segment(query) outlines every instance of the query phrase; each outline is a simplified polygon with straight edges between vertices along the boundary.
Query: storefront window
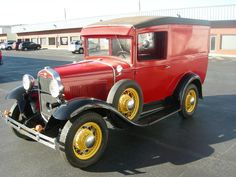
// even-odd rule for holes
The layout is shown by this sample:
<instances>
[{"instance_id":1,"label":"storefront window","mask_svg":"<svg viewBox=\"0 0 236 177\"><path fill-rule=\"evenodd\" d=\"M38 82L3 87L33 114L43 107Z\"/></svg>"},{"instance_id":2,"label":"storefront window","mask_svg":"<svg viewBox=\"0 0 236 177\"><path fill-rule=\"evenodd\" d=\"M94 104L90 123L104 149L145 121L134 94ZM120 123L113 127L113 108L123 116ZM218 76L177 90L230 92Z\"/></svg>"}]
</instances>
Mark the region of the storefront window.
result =
<instances>
[{"instance_id":1,"label":"storefront window","mask_svg":"<svg viewBox=\"0 0 236 177\"><path fill-rule=\"evenodd\" d=\"M71 36L70 39L71 43L73 41L79 41L80 39L80 37L78 36Z\"/></svg>"},{"instance_id":2,"label":"storefront window","mask_svg":"<svg viewBox=\"0 0 236 177\"><path fill-rule=\"evenodd\" d=\"M60 44L63 45L68 45L68 37L60 37Z\"/></svg>"},{"instance_id":3,"label":"storefront window","mask_svg":"<svg viewBox=\"0 0 236 177\"><path fill-rule=\"evenodd\" d=\"M55 37L49 37L48 40L49 45L55 45L56 44Z\"/></svg>"},{"instance_id":4,"label":"storefront window","mask_svg":"<svg viewBox=\"0 0 236 177\"><path fill-rule=\"evenodd\" d=\"M31 42L38 43L38 39L36 38L31 38Z\"/></svg>"},{"instance_id":5,"label":"storefront window","mask_svg":"<svg viewBox=\"0 0 236 177\"><path fill-rule=\"evenodd\" d=\"M47 45L47 43L46 38L40 38L40 44L43 45Z\"/></svg>"}]
</instances>

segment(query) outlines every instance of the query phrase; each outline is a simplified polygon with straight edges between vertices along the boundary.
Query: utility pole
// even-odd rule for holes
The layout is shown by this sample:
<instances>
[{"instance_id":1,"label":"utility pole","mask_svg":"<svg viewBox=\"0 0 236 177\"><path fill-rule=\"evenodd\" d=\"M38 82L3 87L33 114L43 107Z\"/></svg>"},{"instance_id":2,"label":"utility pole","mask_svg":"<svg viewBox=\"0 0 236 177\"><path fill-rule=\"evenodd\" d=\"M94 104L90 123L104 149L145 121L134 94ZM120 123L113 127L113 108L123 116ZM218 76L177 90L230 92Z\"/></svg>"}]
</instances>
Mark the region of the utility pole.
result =
<instances>
[{"instance_id":1,"label":"utility pole","mask_svg":"<svg viewBox=\"0 0 236 177\"><path fill-rule=\"evenodd\" d=\"M65 21L67 19L66 14L66 8L64 8L64 15Z\"/></svg>"},{"instance_id":2,"label":"utility pole","mask_svg":"<svg viewBox=\"0 0 236 177\"><path fill-rule=\"evenodd\" d=\"M139 0L139 12L141 12L141 1Z\"/></svg>"}]
</instances>

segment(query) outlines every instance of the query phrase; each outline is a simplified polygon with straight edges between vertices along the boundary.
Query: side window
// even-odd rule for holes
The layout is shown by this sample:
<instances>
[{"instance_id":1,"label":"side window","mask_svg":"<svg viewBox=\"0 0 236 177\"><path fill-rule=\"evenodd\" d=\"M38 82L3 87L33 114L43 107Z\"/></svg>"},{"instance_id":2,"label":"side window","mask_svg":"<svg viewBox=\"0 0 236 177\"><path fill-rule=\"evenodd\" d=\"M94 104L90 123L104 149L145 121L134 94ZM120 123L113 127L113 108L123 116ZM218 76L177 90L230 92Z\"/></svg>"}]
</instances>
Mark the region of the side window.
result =
<instances>
[{"instance_id":1,"label":"side window","mask_svg":"<svg viewBox=\"0 0 236 177\"><path fill-rule=\"evenodd\" d=\"M168 34L166 31L163 31L159 32L143 33L138 35L138 60L152 60L157 59L155 60L161 59L165 59L167 55L167 42Z\"/></svg>"}]
</instances>

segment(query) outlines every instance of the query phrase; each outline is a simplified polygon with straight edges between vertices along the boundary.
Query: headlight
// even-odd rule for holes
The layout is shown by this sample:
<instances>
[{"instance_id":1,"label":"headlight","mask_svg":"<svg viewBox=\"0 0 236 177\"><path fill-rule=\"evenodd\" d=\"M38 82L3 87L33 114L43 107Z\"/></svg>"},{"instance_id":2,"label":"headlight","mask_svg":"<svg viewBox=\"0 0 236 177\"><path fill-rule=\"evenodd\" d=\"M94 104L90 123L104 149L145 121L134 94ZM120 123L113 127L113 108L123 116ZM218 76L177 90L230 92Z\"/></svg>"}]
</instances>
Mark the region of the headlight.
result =
<instances>
[{"instance_id":1,"label":"headlight","mask_svg":"<svg viewBox=\"0 0 236 177\"><path fill-rule=\"evenodd\" d=\"M55 98L59 96L63 91L63 86L59 84L60 83L56 80L54 79L50 82L49 89L50 92L53 98L54 96Z\"/></svg>"},{"instance_id":2,"label":"headlight","mask_svg":"<svg viewBox=\"0 0 236 177\"><path fill-rule=\"evenodd\" d=\"M31 90L34 85L35 81L35 78L34 80L33 76L26 74L23 76L23 85L24 89L28 91L29 90Z\"/></svg>"}]
</instances>

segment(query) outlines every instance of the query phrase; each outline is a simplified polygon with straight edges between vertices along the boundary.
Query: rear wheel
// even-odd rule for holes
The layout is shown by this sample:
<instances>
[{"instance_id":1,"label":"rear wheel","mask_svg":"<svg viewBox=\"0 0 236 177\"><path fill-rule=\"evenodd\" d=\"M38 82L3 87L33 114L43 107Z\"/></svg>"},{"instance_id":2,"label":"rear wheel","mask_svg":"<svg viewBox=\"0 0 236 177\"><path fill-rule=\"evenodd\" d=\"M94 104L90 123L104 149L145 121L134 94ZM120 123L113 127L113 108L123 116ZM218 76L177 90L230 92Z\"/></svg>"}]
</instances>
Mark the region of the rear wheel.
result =
<instances>
[{"instance_id":1,"label":"rear wheel","mask_svg":"<svg viewBox=\"0 0 236 177\"><path fill-rule=\"evenodd\" d=\"M102 117L98 114L93 112L88 112L78 117L73 121L69 120L64 127L60 136L60 144L65 145L61 149L61 153L64 158L73 166L81 168L85 168L96 163L100 159L104 152L107 145L108 137L108 130L105 122Z\"/></svg>"},{"instance_id":2,"label":"rear wheel","mask_svg":"<svg viewBox=\"0 0 236 177\"><path fill-rule=\"evenodd\" d=\"M197 87L194 84L190 84L187 88L184 94L184 95L181 106L181 111L179 112L182 117L185 118L191 118L194 114L196 111L198 103L199 95Z\"/></svg>"}]
</instances>

